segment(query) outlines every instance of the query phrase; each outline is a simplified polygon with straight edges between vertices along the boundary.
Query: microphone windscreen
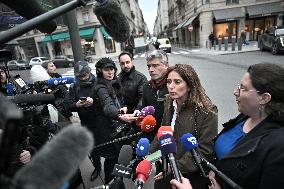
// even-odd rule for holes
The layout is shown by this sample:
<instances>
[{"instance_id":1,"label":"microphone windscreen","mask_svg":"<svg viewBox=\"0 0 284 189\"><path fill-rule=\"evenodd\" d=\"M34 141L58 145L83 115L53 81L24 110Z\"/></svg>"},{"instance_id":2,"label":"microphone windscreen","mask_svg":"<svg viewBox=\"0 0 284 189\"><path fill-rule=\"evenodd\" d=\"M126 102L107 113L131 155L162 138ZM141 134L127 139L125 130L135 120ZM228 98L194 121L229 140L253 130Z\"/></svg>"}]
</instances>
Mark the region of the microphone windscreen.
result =
<instances>
[{"instance_id":1,"label":"microphone windscreen","mask_svg":"<svg viewBox=\"0 0 284 189\"><path fill-rule=\"evenodd\" d=\"M55 99L55 96L52 94L18 94L13 97L12 101L17 104L24 103L31 105L42 104L50 104L54 103Z\"/></svg>"},{"instance_id":2,"label":"microphone windscreen","mask_svg":"<svg viewBox=\"0 0 284 189\"><path fill-rule=\"evenodd\" d=\"M128 21L126 17L123 13L121 9L120 4L118 0L108 0L104 2L106 3L96 3L93 10L101 24L105 27L106 30L115 41L120 42L125 42L130 36L130 27Z\"/></svg>"},{"instance_id":3,"label":"microphone windscreen","mask_svg":"<svg viewBox=\"0 0 284 189\"><path fill-rule=\"evenodd\" d=\"M142 160L138 165L136 169L136 174L138 178L140 176L138 175L143 175L143 176L145 180L143 181L146 181L151 174L152 170L152 165L150 161L146 160Z\"/></svg>"},{"instance_id":4,"label":"microphone windscreen","mask_svg":"<svg viewBox=\"0 0 284 189\"><path fill-rule=\"evenodd\" d=\"M148 139L146 138L141 138L138 142L136 148L136 152L137 156L142 157L146 157L144 156L148 155L150 148L150 144Z\"/></svg>"},{"instance_id":5,"label":"microphone windscreen","mask_svg":"<svg viewBox=\"0 0 284 189\"><path fill-rule=\"evenodd\" d=\"M28 189L51 189L60 188L75 172L81 162L86 158L88 154L92 149L94 144L94 140L92 135L86 128L78 126L69 126L61 130L58 134L54 136L52 140L43 146L41 150L35 154L31 161L18 171L15 176L13 181L14 181L15 188Z\"/></svg>"},{"instance_id":6,"label":"microphone windscreen","mask_svg":"<svg viewBox=\"0 0 284 189\"><path fill-rule=\"evenodd\" d=\"M75 78L73 77L67 77L63 78L52 78L47 81L48 85L51 86L62 84L70 84L74 83Z\"/></svg>"},{"instance_id":7,"label":"microphone windscreen","mask_svg":"<svg viewBox=\"0 0 284 189\"><path fill-rule=\"evenodd\" d=\"M41 6L38 2L37 0L29 0L27 4L27 1L25 0L2 0L3 3L8 6L12 9L15 10L16 13L28 19L31 19L35 17L45 13L46 12ZM55 22L53 21L47 21L37 26L37 29L41 31L43 33L52 33L56 28L57 27Z\"/></svg>"},{"instance_id":8,"label":"microphone windscreen","mask_svg":"<svg viewBox=\"0 0 284 189\"><path fill-rule=\"evenodd\" d=\"M143 108L140 112L139 116L144 116L144 117L148 115L154 115L155 111L155 108L152 106L147 106Z\"/></svg>"},{"instance_id":9,"label":"microphone windscreen","mask_svg":"<svg viewBox=\"0 0 284 189\"><path fill-rule=\"evenodd\" d=\"M118 163L126 166L129 165L132 158L133 149L132 148L130 145L123 145L120 150L119 156L118 159Z\"/></svg>"},{"instance_id":10,"label":"microphone windscreen","mask_svg":"<svg viewBox=\"0 0 284 189\"><path fill-rule=\"evenodd\" d=\"M173 136L169 134L168 134L161 136L159 140L159 149L160 149L163 156L165 156L169 154L170 153L171 153L175 154L177 151L177 147L176 142Z\"/></svg>"},{"instance_id":11,"label":"microphone windscreen","mask_svg":"<svg viewBox=\"0 0 284 189\"><path fill-rule=\"evenodd\" d=\"M182 143L185 150L185 151L189 151L193 149L195 149L199 146L198 145L196 138L190 133L185 133L187 134L182 135L181 139L181 143Z\"/></svg>"},{"instance_id":12,"label":"microphone windscreen","mask_svg":"<svg viewBox=\"0 0 284 189\"><path fill-rule=\"evenodd\" d=\"M161 126L158 131L157 133L157 137L159 141L160 137L166 134L169 134L173 136L173 132L174 132L172 128L170 127L172 126Z\"/></svg>"},{"instance_id":13,"label":"microphone windscreen","mask_svg":"<svg viewBox=\"0 0 284 189\"><path fill-rule=\"evenodd\" d=\"M145 132L150 132L155 128L156 124L156 119L151 115L147 115L143 120L141 124L141 130Z\"/></svg>"},{"instance_id":14,"label":"microphone windscreen","mask_svg":"<svg viewBox=\"0 0 284 189\"><path fill-rule=\"evenodd\" d=\"M40 65L33 65L30 71L31 81L34 82L41 81L45 81L49 79L50 79L50 77L46 70Z\"/></svg>"}]
</instances>

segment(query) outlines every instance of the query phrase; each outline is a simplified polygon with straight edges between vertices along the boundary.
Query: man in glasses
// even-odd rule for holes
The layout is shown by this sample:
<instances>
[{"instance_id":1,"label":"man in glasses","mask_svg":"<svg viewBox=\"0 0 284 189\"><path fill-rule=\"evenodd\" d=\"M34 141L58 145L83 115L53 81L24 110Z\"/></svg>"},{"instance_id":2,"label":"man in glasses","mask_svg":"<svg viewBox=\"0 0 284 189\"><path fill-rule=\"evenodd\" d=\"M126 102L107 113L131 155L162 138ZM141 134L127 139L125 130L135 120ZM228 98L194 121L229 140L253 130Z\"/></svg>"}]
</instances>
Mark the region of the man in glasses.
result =
<instances>
[{"instance_id":1,"label":"man in glasses","mask_svg":"<svg viewBox=\"0 0 284 189\"><path fill-rule=\"evenodd\" d=\"M167 54L163 51L159 50L154 50L146 56L147 65L149 74L151 78L151 79L148 83L144 85L143 92L142 103L142 107L149 106L154 106L155 110L155 114L154 116L157 122L156 123L157 126L155 128L147 137L151 142L153 140L160 126L162 120L164 109L164 107L165 95L168 94L167 85L167 77L166 79L167 71L168 67L169 67Z\"/></svg>"},{"instance_id":2,"label":"man in glasses","mask_svg":"<svg viewBox=\"0 0 284 189\"><path fill-rule=\"evenodd\" d=\"M86 61L78 61L74 66L75 83L70 85L69 92L69 107L72 112L78 112L79 117L81 121L81 125L85 126L94 134L94 130L96 121L95 119L97 112L95 101L92 97L93 97L93 88L96 83L96 77L91 73L91 69ZM91 181L95 180L100 173L101 169L100 157L95 155L95 153L91 153L89 157L92 163L95 168L92 174L90 179Z\"/></svg>"}]
</instances>

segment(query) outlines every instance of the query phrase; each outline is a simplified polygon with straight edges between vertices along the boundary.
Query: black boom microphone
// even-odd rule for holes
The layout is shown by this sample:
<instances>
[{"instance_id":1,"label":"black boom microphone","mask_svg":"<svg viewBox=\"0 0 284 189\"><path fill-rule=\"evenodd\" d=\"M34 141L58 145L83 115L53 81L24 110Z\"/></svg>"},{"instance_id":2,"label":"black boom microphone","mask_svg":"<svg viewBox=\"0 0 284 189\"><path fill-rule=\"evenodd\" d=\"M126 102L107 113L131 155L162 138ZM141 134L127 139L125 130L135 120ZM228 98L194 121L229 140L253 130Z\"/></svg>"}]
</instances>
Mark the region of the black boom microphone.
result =
<instances>
[{"instance_id":1,"label":"black boom microphone","mask_svg":"<svg viewBox=\"0 0 284 189\"><path fill-rule=\"evenodd\" d=\"M130 27L128 21L126 17L122 12L120 4L118 0L97 0L97 2L95 5L93 10L101 24L104 26L106 30L115 41L120 42L125 42L130 36Z\"/></svg>"},{"instance_id":2,"label":"black boom microphone","mask_svg":"<svg viewBox=\"0 0 284 189\"><path fill-rule=\"evenodd\" d=\"M85 128L77 125L75 126L69 126L60 131L50 142L43 146L43 148L37 153L35 155L30 162L17 172L13 180L12 189L54 189L62 187L66 181L68 181L75 172L81 162L85 159L92 148L94 143L93 135Z\"/></svg>"},{"instance_id":3,"label":"black boom microphone","mask_svg":"<svg viewBox=\"0 0 284 189\"><path fill-rule=\"evenodd\" d=\"M6 5L10 7L11 9L15 10L16 13L28 19L31 19L42 14L46 12L40 5L37 0L29 0L28 2L25 0L3 0L2 2ZM55 22L53 21L47 21L37 26L37 29L43 33L51 33L55 30L57 26Z\"/></svg>"},{"instance_id":4,"label":"black boom microphone","mask_svg":"<svg viewBox=\"0 0 284 189\"><path fill-rule=\"evenodd\" d=\"M30 105L45 104L50 104L54 103L55 99L55 96L52 94L17 94L17 95L9 97L7 98L9 99L15 103L18 104L26 104Z\"/></svg>"}]
</instances>

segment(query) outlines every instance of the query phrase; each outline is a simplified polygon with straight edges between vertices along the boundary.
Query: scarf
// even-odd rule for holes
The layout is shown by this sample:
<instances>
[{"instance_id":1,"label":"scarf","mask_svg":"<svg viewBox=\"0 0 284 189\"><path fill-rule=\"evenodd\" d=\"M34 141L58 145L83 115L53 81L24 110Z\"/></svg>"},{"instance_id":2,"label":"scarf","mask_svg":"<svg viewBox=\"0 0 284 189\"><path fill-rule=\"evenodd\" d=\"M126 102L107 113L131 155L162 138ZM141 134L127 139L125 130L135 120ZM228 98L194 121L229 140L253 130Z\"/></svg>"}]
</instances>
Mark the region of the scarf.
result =
<instances>
[{"instance_id":1,"label":"scarf","mask_svg":"<svg viewBox=\"0 0 284 189\"><path fill-rule=\"evenodd\" d=\"M165 75L164 78L160 81L157 83L153 80L150 80L150 86L156 90L158 90L165 86L167 82L167 78Z\"/></svg>"}]
</instances>

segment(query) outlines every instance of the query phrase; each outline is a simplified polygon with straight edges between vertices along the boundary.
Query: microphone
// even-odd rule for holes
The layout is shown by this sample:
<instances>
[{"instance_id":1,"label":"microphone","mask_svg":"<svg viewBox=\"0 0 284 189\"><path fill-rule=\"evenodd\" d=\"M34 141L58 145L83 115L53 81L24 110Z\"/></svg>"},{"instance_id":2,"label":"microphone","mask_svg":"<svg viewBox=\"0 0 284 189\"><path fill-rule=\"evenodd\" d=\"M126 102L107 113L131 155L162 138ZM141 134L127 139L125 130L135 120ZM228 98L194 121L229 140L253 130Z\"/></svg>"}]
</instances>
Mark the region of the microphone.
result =
<instances>
[{"instance_id":1,"label":"microphone","mask_svg":"<svg viewBox=\"0 0 284 189\"><path fill-rule=\"evenodd\" d=\"M152 170L152 166L151 162L147 160L142 160L144 161L141 161L138 165L136 169L136 175L137 177L135 183L138 188L139 189L140 189L144 186L143 185L147 179L148 179L151 174Z\"/></svg>"},{"instance_id":2,"label":"microphone","mask_svg":"<svg viewBox=\"0 0 284 189\"><path fill-rule=\"evenodd\" d=\"M158 131L157 134L157 136L158 140L159 140L161 136L168 134L172 135L173 137L173 132L174 132L172 128L170 127L172 126L161 126Z\"/></svg>"},{"instance_id":3,"label":"microphone","mask_svg":"<svg viewBox=\"0 0 284 189\"><path fill-rule=\"evenodd\" d=\"M44 189L49 189L60 188L74 173L78 167L81 162L86 158L88 154L93 148L94 140L92 135L86 128L78 126L68 126L61 130L58 134L54 136L52 140L43 146L41 150L37 153L35 155L30 162L17 172L14 178L13 183L16 189L35 189L39 188Z\"/></svg>"},{"instance_id":4,"label":"microphone","mask_svg":"<svg viewBox=\"0 0 284 189\"><path fill-rule=\"evenodd\" d=\"M205 172L201 163L201 158L197 153L195 150L198 146L198 144L196 138L190 133L185 133L181 138L181 143L182 143L185 150L186 151L190 151L193 157L194 161L205 180L207 184L207 185L211 186L212 184L209 178L205 173Z\"/></svg>"},{"instance_id":5,"label":"microphone","mask_svg":"<svg viewBox=\"0 0 284 189\"><path fill-rule=\"evenodd\" d=\"M106 30L115 41L120 42L125 42L130 36L130 27L128 21L126 17L123 13L121 9L121 6L118 0L103 0L101 1L96 3L93 10L101 24L103 25Z\"/></svg>"},{"instance_id":6,"label":"microphone","mask_svg":"<svg viewBox=\"0 0 284 189\"><path fill-rule=\"evenodd\" d=\"M172 135L173 137L173 131L171 127L172 126L161 126L158 131L157 134L157 136L158 140L159 140L161 136L168 134ZM162 164L163 170L162 172L164 177L166 177L168 172L168 161L166 156L162 156Z\"/></svg>"},{"instance_id":7,"label":"microphone","mask_svg":"<svg viewBox=\"0 0 284 189\"><path fill-rule=\"evenodd\" d=\"M50 104L54 103L55 99L55 96L52 94L18 94L14 96L9 96L8 99L9 99L15 103L17 104L21 104L23 103L31 105L44 104Z\"/></svg>"},{"instance_id":8,"label":"microphone","mask_svg":"<svg viewBox=\"0 0 284 189\"><path fill-rule=\"evenodd\" d=\"M141 138L138 142L136 148L136 153L139 158L142 158L146 156L147 155L148 155L150 148L150 144L148 139L146 138Z\"/></svg>"},{"instance_id":9,"label":"microphone","mask_svg":"<svg viewBox=\"0 0 284 189\"><path fill-rule=\"evenodd\" d=\"M156 124L156 119L151 115L147 115L143 120L141 123L141 130L145 132L150 132L155 128Z\"/></svg>"},{"instance_id":10,"label":"microphone","mask_svg":"<svg viewBox=\"0 0 284 189\"><path fill-rule=\"evenodd\" d=\"M16 13L28 19L31 19L40 15L46 12L36 0L29 0L28 4L25 0L12 0L14 1L8 0L3 0L2 2L6 5L10 7L11 9L15 10ZM53 21L47 21L37 26L37 29L43 33L51 33L55 30L57 26L55 22Z\"/></svg>"},{"instance_id":11,"label":"microphone","mask_svg":"<svg viewBox=\"0 0 284 189\"><path fill-rule=\"evenodd\" d=\"M177 151L176 141L175 140L173 136L169 134L167 134L162 136L161 136L159 140L159 147L163 156L167 157L169 161L171 169L175 179L181 183L182 182L181 177L181 175L177 167L176 161L174 155Z\"/></svg>"},{"instance_id":12,"label":"microphone","mask_svg":"<svg viewBox=\"0 0 284 189\"><path fill-rule=\"evenodd\" d=\"M139 116L143 116L144 117L148 115L154 115L155 111L155 108L152 106L147 106L145 107L140 111Z\"/></svg>"},{"instance_id":13,"label":"microphone","mask_svg":"<svg viewBox=\"0 0 284 189\"><path fill-rule=\"evenodd\" d=\"M67 77L63 78L52 78L46 81L46 82L48 85L49 86L54 86L64 84L70 84L74 83L75 79L74 77Z\"/></svg>"}]
</instances>

